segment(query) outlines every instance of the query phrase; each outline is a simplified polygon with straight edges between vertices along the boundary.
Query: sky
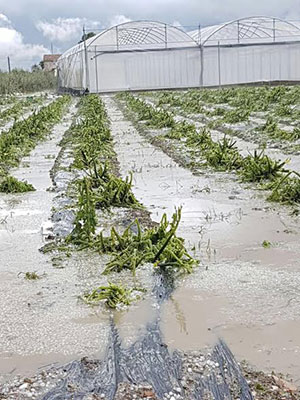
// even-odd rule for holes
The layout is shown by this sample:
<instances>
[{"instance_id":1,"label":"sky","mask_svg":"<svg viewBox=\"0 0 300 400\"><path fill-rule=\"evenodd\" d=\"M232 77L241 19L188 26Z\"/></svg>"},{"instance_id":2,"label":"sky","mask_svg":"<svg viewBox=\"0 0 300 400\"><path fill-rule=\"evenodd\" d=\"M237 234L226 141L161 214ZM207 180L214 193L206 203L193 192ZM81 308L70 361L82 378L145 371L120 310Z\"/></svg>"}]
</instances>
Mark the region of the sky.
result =
<instances>
[{"instance_id":1,"label":"sky","mask_svg":"<svg viewBox=\"0 0 300 400\"><path fill-rule=\"evenodd\" d=\"M44 53L49 53L52 45L55 53L62 53L81 39L83 24L87 29L95 31L115 25L119 23L138 19L157 20L182 26L189 30L195 29L198 25L205 26L253 15L262 15L295 20L300 20L300 0L0 0L0 70L7 70L7 56L10 56L12 67L18 67L29 68L40 61Z\"/></svg>"}]
</instances>

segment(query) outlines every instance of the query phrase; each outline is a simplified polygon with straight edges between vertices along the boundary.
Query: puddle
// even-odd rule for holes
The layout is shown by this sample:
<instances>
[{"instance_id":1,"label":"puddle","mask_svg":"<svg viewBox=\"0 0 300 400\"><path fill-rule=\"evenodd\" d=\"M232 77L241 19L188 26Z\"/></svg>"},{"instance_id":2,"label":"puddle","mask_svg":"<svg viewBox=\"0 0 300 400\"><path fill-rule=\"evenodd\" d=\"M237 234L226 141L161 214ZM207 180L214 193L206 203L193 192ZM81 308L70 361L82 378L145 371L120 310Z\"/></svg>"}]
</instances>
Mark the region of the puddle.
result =
<instances>
[{"instance_id":1,"label":"puddle","mask_svg":"<svg viewBox=\"0 0 300 400\"><path fill-rule=\"evenodd\" d=\"M300 344L300 335L293 335L293 350L290 362L286 356L289 340L285 334L293 326L297 333L300 328L300 315L298 302L300 287L299 274L300 268L299 221L289 216L289 209L267 203L253 190L245 190L230 175L206 173L202 176L194 177L189 170L180 167L162 151L149 144L125 118L111 96L102 96L106 105L122 175L133 170L134 194L151 212L154 220L158 221L165 211L170 218L175 206L183 206L182 221L179 234L184 237L189 248L195 247L195 252L201 263L197 271L179 283L180 289L176 290L172 299L163 306L161 325L166 342L172 347L186 350L194 349L214 343L218 337L224 338L239 360L246 359L258 369L288 373L296 379L300 376L300 364L296 359L297 349ZM271 249L262 248L263 240L271 241ZM280 327L280 331L271 341L269 335L276 330L275 326ZM209 194L194 188L211 188ZM236 194L233 199L228 198L232 193Z\"/></svg>"},{"instance_id":2,"label":"puddle","mask_svg":"<svg viewBox=\"0 0 300 400\"><path fill-rule=\"evenodd\" d=\"M65 357L60 353L55 354L39 355L24 356L7 353L0 354L0 358L2 361L0 364L0 384L5 381L6 377L8 378L14 375L19 374L23 376L31 376L34 370L35 374L39 369L44 369L50 365L61 365L69 362L75 358L71 355Z\"/></svg>"},{"instance_id":3,"label":"puddle","mask_svg":"<svg viewBox=\"0 0 300 400\"><path fill-rule=\"evenodd\" d=\"M175 291L170 300L163 306L162 313L162 327L166 343L173 349L179 348L186 351L203 349L206 347L211 347L217 342L217 336L213 328L220 323L221 313L222 307L225 307L226 299L218 296L213 296L209 293L202 292L201 294L197 291L192 289L188 291L182 287Z\"/></svg>"}]
</instances>

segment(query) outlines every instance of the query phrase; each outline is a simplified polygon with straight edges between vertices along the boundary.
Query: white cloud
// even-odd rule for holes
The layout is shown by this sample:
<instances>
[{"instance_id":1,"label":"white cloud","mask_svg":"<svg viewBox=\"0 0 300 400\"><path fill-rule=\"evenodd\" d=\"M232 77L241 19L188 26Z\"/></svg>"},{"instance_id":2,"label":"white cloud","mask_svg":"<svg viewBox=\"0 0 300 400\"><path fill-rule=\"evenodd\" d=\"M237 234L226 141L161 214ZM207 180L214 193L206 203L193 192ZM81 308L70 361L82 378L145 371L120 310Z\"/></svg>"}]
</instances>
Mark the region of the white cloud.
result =
<instances>
[{"instance_id":1,"label":"white cloud","mask_svg":"<svg viewBox=\"0 0 300 400\"><path fill-rule=\"evenodd\" d=\"M131 20L131 19L123 15L114 15L109 21L109 27L112 27L123 23L130 22Z\"/></svg>"},{"instance_id":2,"label":"white cloud","mask_svg":"<svg viewBox=\"0 0 300 400\"><path fill-rule=\"evenodd\" d=\"M88 20L84 18L58 18L50 21L39 21L36 25L37 29L42 32L43 36L51 41L66 42L81 39L83 27L85 24L88 30L95 29L99 28L100 24L97 22Z\"/></svg>"},{"instance_id":3,"label":"white cloud","mask_svg":"<svg viewBox=\"0 0 300 400\"><path fill-rule=\"evenodd\" d=\"M53 42L64 42L77 41L82 37L83 26L86 26L87 32L95 30L96 31L102 27L100 23L86 18L60 18L53 19L49 21L38 21L36 24L36 28L42 33L44 37ZM124 15L116 15L111 18L108 21L107 27L110 27L131 21L132 20Z\"/></svg>"},{"instance_id":4,"label":"white cloud","mask_svg":"<svg viewBox=\"0 0 300 400\"><path fill-rule=\"evenodd\" d=\"M0 14L0 25L3 26L9 26L11 25L11 21L9 20L7 16L1 13Z\"/></svg>"},{"instance_id":5,"label":"white cloud","mask_svg":"<svg viewBox=\"0 0 300 400\"><path fill-rule=\"evenodd\" d=\"M8 18L4 15L0 13L0 60L1 58L0 67L2 69L6 67L6 60L7 56L11 57L13 67L17 66L28 67L33 63L38 61L42 59L43 54L50 51L42 45L24 43L24 39L21 33L12 27L11 23Z\"/></svg>"}]
</instances>

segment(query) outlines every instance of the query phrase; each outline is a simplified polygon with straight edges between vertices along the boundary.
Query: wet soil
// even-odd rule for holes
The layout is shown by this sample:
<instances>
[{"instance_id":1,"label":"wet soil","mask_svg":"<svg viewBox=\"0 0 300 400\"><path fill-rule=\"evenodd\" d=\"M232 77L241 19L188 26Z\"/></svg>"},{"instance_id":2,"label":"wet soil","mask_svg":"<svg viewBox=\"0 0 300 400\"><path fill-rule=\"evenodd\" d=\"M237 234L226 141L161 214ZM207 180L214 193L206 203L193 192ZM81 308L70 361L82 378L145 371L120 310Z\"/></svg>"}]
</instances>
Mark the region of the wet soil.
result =
<instances>
[{"instance_id":1,"label":"wet soil","mask_svg":"<svg viewBox=\"0 0 300 400\"><path fill-rule=\"evenodd\" d=\"M0 194L0 300L1 304L0 317L0 372L2 381L16 374L34 374L37 368L55 361L63 363L84 354L98 354L100 350L98 344L105 335L104 323L99 319L96 333L93 325L82 323L81 319L87 317L86 307L76 307L81 289L78 285L82 270L70 264L70 268L53 268L51 254L42 254L39 249L47 242L46 238L49 233L50 218L55 194L47 189L52 185L49 172L59 151L58 145L63 135L69 127L76 110L74 101L62 123L55 125L48 140L38 145L24 160L22 166L11 173L19 179L25 179L35 187L37 191L24 194ZM41 277L34 282L24 279L25 272L35 272ZM97 346L92 346L89 337L97 338ZM90 263L92 269L92 257Z\"/></svg>"},{"instance_id":2,"label":"wet soil","mask_svg":"<svg viewBox=\"0 0 300 400\"><path fill-rule=\"evenodd\" d=\"M223 123L217 128L210 130L213 140L217 141L223 138L225 133L230 135L234 140L237 147L242 155L246 156L256 150L262 150L262 145L266 146L265 154L274 159L284 161L288 161L287 168L294 171L300 172L300 156L298 151L293 151L294 146L299 146L299 141L290 142L282 140L283 141L273 141L261 133L256 131L257 127L266 121L266 116L263 120L254 119L254 118L247 122L241 122L234 124ZM179 107L170 107L166 105L163 108L174 113L176 121L185 121L194 124L198 129L206 126L209 121L207 117L203 119L200 115L187 115ZM157 106L153 98L149 97L144 100L153 106ZM282 125L279 127L288 131L292 129L290 125Z\"/></svg>"},{"instance_id":3,"label":"wet soil","mask_svg":"<svg viewBox=\"0 0 300 400\"><path fill-rule=\"evenodd\" d=\"M145 125L139 124L139 133L133 124L125 118L118 105L110 98L105 99L112 125L112 131L115 136L116 148L123 173L133 169L135 182L134 193L152 212L152 218L158 220L165 210L170 216L175 206L183 205L183 215L180 233L202 261L202 265L195 274L185 279L173 296L177 305L171 300L165 305L162 317L163 333L167 344L180 349L196 349L214 343L217 337L223 337L239 360L246 359L257 368L270 372L274 370L289 374L299 383L300 371L299 355L300 343L298 332L300 328L299 299L299 270L300 266L299 229L299 219L290 216L291 209L267 203L257 191L241 187L233 176L203 171L203 175L196 176L173 161L172 153L165 148L154 147L149 143L158 132L145 131ZM271 242L271 248L266 249L261 245L265 239Z\"/></svg>"},{"instance_id":4,"label":"wet soil","mask_svg":"<svg viewBox=\"0 0 300 400\"><path fill-rule=\"evenodd\" d=\"M37 188L36 192L23 195L0 195L0 267L0 299L2 306L0 322L0 375L0 399L60 399L75 398L82 384L81 400L110 398L97 382L108 382L102 366L109 360L104 353L110 343L111 320L117 330L120 343L122 373L133 374L131 345L137 351L141 342L158 332L167 360L172 360L174 350L179 351L183 366L178 383L158 397L156 387L133 376L131 384L125 382L118 385L116 399L220 399L225 397L203 397L203 391L222 370L230 384L232 398L253 399L300 399L298 389L274 378L272 369L289 375L299 384L300 368L298 358L300 349L299 276L299 220L290 216L288 208L270 205L254 190L240 187L234 176L209 172L197 176L173 160L177 155L150 144L154 134L128 120L112 97L103 97L109 116L121 175L125 177L132 170L134 175L134 194L151 213L152 220L158 222L165 211L170 217L176 207L183 205L183 216L179 234L184 237L188 248L202 262L195 273L178 281L176 289L164 303L157 301L151 290L155 284L151 266L146 265L138 271L137 281L149 290L144 299L127 310L120 310L112 314L100 307L91 309L77 299L84 291L107 282L101 273L107 259L91 252L74 252L71 257L59 254L43 254L37 250L47 243L46 237L56 229L67 234L72 224L72 202L67 195L68 184L77 177L69 168L72 161L72 149L57 147L59 141L70 125L76 109L71 109L64 122L56 127L50 140L38 146L25 161L26 167L14 171L14 175L27 180ZM135 215L124 209L115 209L111 214L99 213L98 218L103 229L108 230L112 225L125 226ZM234 375L227 376L227 370L217 357L223 354L230 358L226 345L220 345L220 338L225 340L238 361L246 360L256 368L252 372L247 364L241 367L232 359ZM36 270L43 277L37 281L29 282L17 273ZM59 217L66 206L71 205L69 223L59 218L50 222L51 215ZM131 285L131 279L126 272L112 278ZM90 392L82 373L97 390ZM245 375L252 392L247 394L247 384L242 379L241 371ZM263 240L269 240L272 245L268 250L262 247ZM59 161L53 170L53 164L60 151ZM245 394L240 397L240 389L245 384ZM54 192L46 189L54 183ZM158 331L151 331L151 327L156 326ZM160 371L169 371L165 366ZM45 367L55 362L55 366ZM52 169L52 182L49 174Z\"/></svg>"}]
</instances>

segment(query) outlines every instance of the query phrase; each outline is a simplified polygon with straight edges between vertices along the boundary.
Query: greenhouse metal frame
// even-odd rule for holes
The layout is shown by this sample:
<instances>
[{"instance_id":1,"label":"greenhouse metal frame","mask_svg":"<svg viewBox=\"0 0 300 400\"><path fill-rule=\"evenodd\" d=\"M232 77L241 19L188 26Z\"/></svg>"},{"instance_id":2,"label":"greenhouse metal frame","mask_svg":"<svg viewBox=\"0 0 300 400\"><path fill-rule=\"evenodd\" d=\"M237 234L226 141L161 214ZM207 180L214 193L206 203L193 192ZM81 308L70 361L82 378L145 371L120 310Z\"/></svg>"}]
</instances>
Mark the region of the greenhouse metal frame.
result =
<instances>
[{"instance_id":1,"label":"greenhouse metal frame","mask_svg":"<svg viewBox=\"0 0 300 400\"><path fill-rule=\"evenodd\" d=\"M61 90L68 91L97 93L130 90L149 90L206 87L267 82L300 82L300 25L272 17L251 17L236 20L219 25L202 28L189 32L161 22L151 21L133 21L124 23L108 29L66 51L58 61L59 86Z\"/></svg>"}]
</instances>

